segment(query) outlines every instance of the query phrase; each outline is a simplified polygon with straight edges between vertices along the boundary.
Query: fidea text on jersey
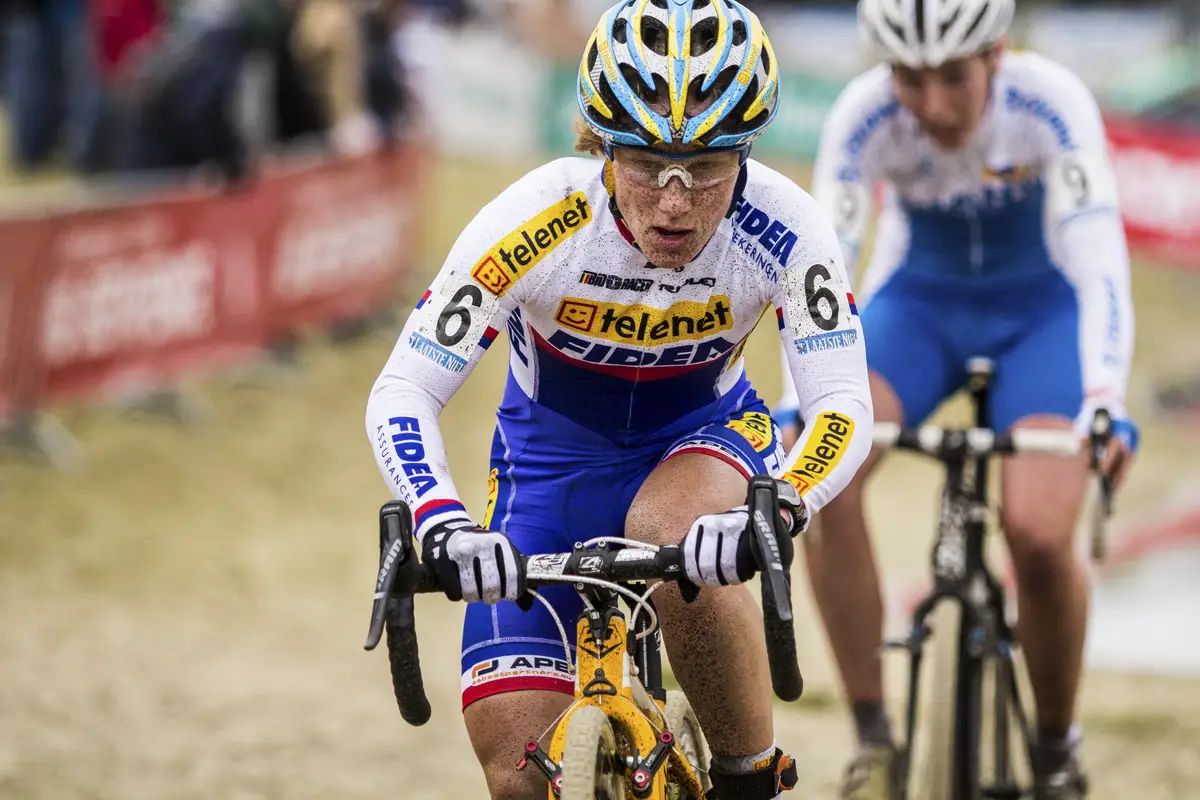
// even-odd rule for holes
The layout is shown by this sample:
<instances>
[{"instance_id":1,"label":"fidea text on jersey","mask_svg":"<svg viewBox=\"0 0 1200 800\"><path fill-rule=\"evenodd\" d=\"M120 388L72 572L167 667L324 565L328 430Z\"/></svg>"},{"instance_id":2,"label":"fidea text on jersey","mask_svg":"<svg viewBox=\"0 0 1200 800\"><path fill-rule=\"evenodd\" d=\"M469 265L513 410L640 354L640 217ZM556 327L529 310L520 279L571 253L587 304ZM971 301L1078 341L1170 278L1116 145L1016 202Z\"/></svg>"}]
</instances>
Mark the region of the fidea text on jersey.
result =
<instances>
[{"instance_id":1,"label":"fidea text on jersey","mask_svg":"<svg viewBox=\"0 0 1200 800\"><path fill-rule=\"evenodd\" d=\"M755 208L743 199L739 199L735 213L731 238L732 246L742 251L770 281L775 282L779 279L779 266L785 266L796 241L796 235L777 221L773 220L760 210Z\"/></svg>"},{"instance_id":2,"label":"fidea text on jersey","mask_svg":"<svg viewBox=\"0 0 1200 800\"><path fill-rule=\"evenodd\" d=\"M477 262L471 273L472 277L492 295L501 296L522 276L531 270L555 247L592 221L593 216L585 192L576 192L547 208L502 238Z\"/></svg>"},{"instance_id":3,"label":"fidea text on jersey","mask_svg":"<svg viewBox=\"0 0 1200 800\"><path fill-rule=\"evenodd\" d=\"M391 445L396 457L401 463L401 469L419 499L438 485L426 460L425 448L418 420L412 417L393 417L388 420L389 427L394 430L391 436ZM385 456L385 469L396 479L393 472Z\"/></svg>"},{"instance_id":4,"label":"fidea text on jersey","mask_svg":"<svg viewBox=\"0 0 1200 800\"><path fill-rule=\"evenodd\" d=\"M681 367L710 362L727 357L735 347L734 343L718 336L695 344L685 344L668 347L658 352L593 342L574 336L562 330L556 330L546 342L558 352L572 355L588 363L622 367Z\"/></svg>"}]
</instances>

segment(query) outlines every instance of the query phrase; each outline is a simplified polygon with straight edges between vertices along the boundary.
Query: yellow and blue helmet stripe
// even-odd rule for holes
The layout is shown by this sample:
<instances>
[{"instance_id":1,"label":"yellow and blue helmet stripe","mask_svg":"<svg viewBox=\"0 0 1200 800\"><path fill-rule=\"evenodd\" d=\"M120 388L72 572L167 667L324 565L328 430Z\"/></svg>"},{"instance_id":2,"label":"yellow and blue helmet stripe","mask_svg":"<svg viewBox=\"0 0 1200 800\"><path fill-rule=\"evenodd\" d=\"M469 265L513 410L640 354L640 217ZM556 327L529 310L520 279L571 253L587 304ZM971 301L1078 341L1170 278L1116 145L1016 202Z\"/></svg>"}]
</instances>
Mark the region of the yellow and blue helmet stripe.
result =
<instances>
[{"instance_id":1,"label":"yellow and blue helmet stripe","mask_svg":"<svg viewBox=\"0 0 1200 800\"><path fill-rule=\"evenodd\" d=\"M778 109L778 69L771 45L756 15L735 0L622 0L604 13L590 38L581 63L577 96L579 108L587 123L607 145L650 146L660 143L694 144L712 148L745 148L766 129Z\"/></svg>"}]
</instances>

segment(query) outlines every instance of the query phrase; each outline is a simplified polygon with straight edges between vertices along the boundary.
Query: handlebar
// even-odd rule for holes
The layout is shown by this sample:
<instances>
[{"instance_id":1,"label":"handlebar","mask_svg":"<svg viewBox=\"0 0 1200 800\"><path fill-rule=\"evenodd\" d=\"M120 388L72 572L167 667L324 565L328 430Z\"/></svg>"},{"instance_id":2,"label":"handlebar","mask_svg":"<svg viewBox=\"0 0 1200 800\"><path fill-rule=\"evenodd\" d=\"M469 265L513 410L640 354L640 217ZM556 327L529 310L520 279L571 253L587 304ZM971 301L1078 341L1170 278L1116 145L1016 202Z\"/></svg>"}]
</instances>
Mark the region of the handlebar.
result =
<instances>
[{"instance_id":1,"label":"handlebar","mask_svg":"<svg viewBox=\"0 0 1200 800\"><path fill-rule=\"evenodd\" d=\"M988 428L946 428L926 425L916 429L902 428L894 423L875 423L873 441L876 446L921 452L944 461L980 457L993 454L1008 455L1027 453L1038 453L1072 457L1082 452L1083 443L1074 432L1061 430L1018 429L1008 434L998 434Z\"/></svg>"},{"instance_id":2,"label":"handlebar","mask_svg":"<svg viewBox=\"0 0 1200 800\"><path fill-rule=\"evenodd\" d=\"M1095 414L1086 442L1075 431L1061 430L1018 429L1006 434L999 434L987 428L945 428L931 425L909 430L894 423L875 423L873 441L877 447L900 449L923 453L947 463L960 463L965 460L993 455L1008 455L1037 453L1069 457L1087 452L1098 492L1098 503L1091 505L1089 522L1092 558L1101 563L1106 557L1106 523L1112 513L1114 488L1112 475L1102 469L1105 452L1113 436L1113 421L1107 409L1098 409Z\"/></svg>"},{"instance_id":3,"label":"handlebar","mask_svg":"<svg viewBox=\"0 0 1200 800\"><path fill-rule=\"evenodd\" d=\"M365 650L374 650L386 632L394 694L403 720L417 727L428 721L431 711L423 686L414 621L414 594L440 591L433 568L419 562L414 547L411 509L404 502L393 499L380 508L380 565ZM776 695L788 702L800 698L804 683L798 667L790 599L790 577L781 555L780 538L788 535L778 511L778 492L774 479L757 475L748 486L747 506L755 541L755 557L761 571L765 632L773 685ZM578 549L572 552L521 556L528 587L568 583L576 576L616 583L656 580L676 582L687 581L680 546L661 546L657 551L635 548L612 550Z\"/></svg>"}]
</instances>

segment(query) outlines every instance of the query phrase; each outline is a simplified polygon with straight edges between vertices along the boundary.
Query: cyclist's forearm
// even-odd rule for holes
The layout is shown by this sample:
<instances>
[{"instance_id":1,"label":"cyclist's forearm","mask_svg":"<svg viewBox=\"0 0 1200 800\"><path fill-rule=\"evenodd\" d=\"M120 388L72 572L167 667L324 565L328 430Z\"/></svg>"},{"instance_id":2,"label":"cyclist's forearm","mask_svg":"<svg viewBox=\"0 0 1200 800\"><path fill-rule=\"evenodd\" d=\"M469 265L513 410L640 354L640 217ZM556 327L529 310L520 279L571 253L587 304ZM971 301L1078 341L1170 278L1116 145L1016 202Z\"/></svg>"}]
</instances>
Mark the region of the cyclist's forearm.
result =
<instances>
[{"instance_id":1,"label":"cyclist's forearm","mask_svg":"<svg viewBox=\"0 0 1200 800\"><path fill-rule=\"evenodd\" d=\"M833 394L819 405L800 410L806 426L786 457L783 470L779 477L795 486L803 496L810 515L814 515L847 486L870 452L873 430L873 413L869 391Z\"/></svg>"},{"instance_id":2,"label":"cyclist's forearm","mask_svg":"<svg viewBox=\"0 0 1200 800\"><path fill-rule=\"evenodd\" d=\"M1063 227L1061 238L1067 274L1076 288L1080 318L1079 341L1083 386L1087 406L1105 406L1117 413L1123 412L1134 342L1134 315L1130 284L1130 268L1123 229L1118 214L1114 213L1097 213L1073 220Z\"/></svg>"},{"instance_id":3,"label":"cyclist's forearm","mask_svg":"<svg viewBox=\"0 0 1200 800\"><path fill-rule=\"evenodd\" d=\"M444 403L410 380L385 372L376 383L367 405L366 424L376 462L393 496L408 503L414 515L416 536L420 541L432 525L455 517L468 518L451 477L445 448L438 422Z\"/></svg>"},{"instance_id":4,"label":"cyclist's forearm","mask_svg":"<svg viewBox=\"0 0 1200 800\"><path fill-rule=\"evenodd\" d=\"M804 425L802 433L785 458L780 477L795 486L803 497L811 515L815 514L846 487L869 454L873 431L873 410L865 351L857 316L846 323L845 334L834 349L801 353L803 340L785 342L788 348L789 378L795 388L799 416Z\"/></svg>"},{"instance_id":5,"label":"cyclist's forearm","mask_svg":"<svg viewBox=\"0 0 1200 800\"><path fill-rule=\"evenodd\" d=\"M838 251L839 244L833 227L813 230L812 246L806 257L784 271L776 304L782 307L780 333L787 366L786 377L795 393L797 408L805 430L786 458L780 477L793 484L804 498L811 514L817 512L846 486L869 452L873 426L872 402L861 322Z\"/></svg>"}]
</instances>

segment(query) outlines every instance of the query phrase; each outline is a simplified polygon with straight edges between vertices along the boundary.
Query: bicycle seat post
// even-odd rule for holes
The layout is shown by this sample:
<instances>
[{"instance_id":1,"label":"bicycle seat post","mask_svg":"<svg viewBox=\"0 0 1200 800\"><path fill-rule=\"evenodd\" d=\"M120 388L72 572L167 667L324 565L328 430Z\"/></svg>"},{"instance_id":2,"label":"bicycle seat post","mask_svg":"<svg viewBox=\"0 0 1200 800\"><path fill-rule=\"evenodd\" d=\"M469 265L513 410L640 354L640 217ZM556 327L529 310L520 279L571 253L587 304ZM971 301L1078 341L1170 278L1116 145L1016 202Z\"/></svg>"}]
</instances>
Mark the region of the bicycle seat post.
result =
<instances>
[{"instance_id":1,"label":"bicycle seat post","mask_svg":"<svg viewBox=\"0 0 1200 800\"><path fill-rule=\"evenodd\" d=\"M973 357L967 360L966 368L968 376L967 387L971 397L975 411L975 419L974 424L978 427L988 427L988 419L990 415L989 400L989 389L995 374L995 365L993 361L985 357Z\"/></svg>"}]
</instances>

